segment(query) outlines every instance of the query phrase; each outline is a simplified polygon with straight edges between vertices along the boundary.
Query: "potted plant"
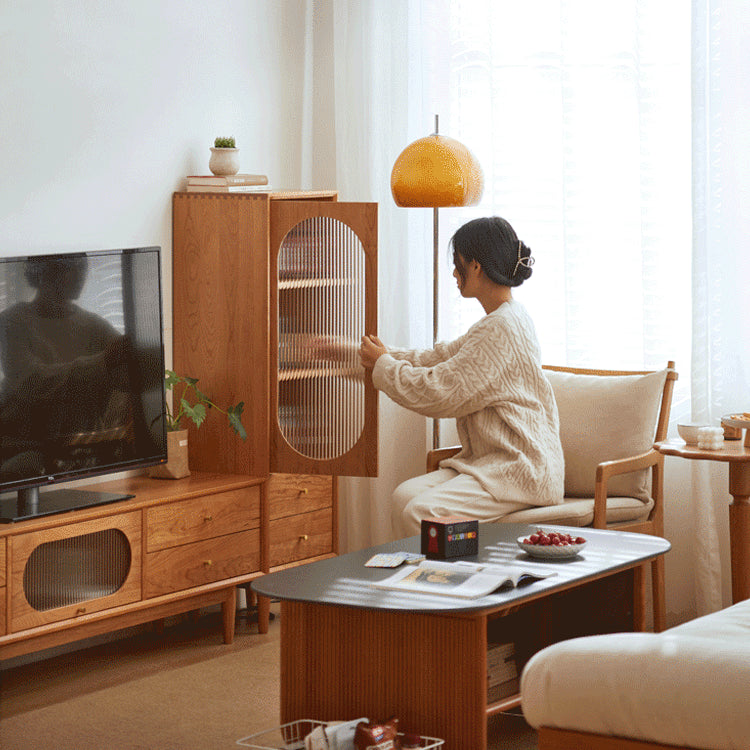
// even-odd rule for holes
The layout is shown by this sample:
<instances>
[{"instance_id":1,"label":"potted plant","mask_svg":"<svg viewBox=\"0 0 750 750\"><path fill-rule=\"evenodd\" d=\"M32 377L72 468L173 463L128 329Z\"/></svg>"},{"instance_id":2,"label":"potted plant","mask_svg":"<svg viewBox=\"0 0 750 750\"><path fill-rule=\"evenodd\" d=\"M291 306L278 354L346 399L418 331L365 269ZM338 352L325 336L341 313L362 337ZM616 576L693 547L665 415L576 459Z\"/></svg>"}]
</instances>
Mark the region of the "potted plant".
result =
<instances>
[{"instance_id":1,"label":"potted plant","mask_svg":"<svg viewBox=\"0 0 750 750\"><path fill-rule=\"evenodd\" d=\"M239 150L236 146L235 137L217 137L214 142L214 147L211 148L211 156L209 162L209 167L212 173L219 176L236 174L239 170Z\"/></svg>"},{"instance_id":2,"label":"potted plant","mask_svg":"<svg viewBox=\"0 0 750 750\"><path fill-rule=\"evenodd\" d=\"M178 479L189 475L188 458L188 438L187 423L191 421L198 429L203 423L209 409L214 409L227 416L230 427L244 440L248 437L241 420L244 402L223 409L215 404L209 397L198 388L198 379L188 376L182 376L171 370L165 370L165 388L172 393L172 405L167 400L165 413L168 445L168 462L152 468L149 473L151 477Z\"/></svg>"}]
</instances>

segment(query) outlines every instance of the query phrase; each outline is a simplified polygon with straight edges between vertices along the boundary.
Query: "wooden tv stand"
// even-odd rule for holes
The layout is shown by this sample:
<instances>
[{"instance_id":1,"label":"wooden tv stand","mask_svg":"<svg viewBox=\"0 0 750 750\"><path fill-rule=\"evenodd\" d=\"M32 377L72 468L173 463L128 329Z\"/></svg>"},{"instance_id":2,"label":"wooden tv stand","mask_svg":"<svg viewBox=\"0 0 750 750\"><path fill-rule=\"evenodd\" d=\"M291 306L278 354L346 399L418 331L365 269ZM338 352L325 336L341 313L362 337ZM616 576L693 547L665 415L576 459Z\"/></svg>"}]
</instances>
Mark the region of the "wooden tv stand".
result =
<instances>
[{"instance_id":1,"label":"wooden tv stand","mask_svg":"<svg viewBox=\"0 0 750 750\"><path fill-rule=\"evenodd\" d=\"M0 525L0 660L215 604L222 604L224 642L233 641L237 585L248 583L262 574L261 509L265 507L266 478L249 476L196 473L182 480L162 480L138 477L90 485L90 489L131 494L133 499ZM265 633L268 627L268 600L260 599L259 630Z\"/></svg>"}]
</instances>

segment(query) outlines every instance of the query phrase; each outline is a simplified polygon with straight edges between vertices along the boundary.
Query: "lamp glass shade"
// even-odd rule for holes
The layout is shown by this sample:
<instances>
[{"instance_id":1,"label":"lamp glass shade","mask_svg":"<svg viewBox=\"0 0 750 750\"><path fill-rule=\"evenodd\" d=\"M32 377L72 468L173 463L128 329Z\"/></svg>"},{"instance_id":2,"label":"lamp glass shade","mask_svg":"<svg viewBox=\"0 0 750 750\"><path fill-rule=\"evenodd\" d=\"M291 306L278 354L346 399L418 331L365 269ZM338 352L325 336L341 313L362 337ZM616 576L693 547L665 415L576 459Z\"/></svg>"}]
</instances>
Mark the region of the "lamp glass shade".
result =
<instances>
[{"instance_id":1,"label":"lamp glass shade","mask_svg":"<svg viewBox=\"0 0 750 750\"><path fill-rule=\"evenodd\" d=\"M396 204L403 207L452 207L477 205L482 196L484 184L483 172L477 160L469 149L457 140L436 133L413 142L404 149L394 164L391 176L391 191Z\"/></svg>"}]
</instances>

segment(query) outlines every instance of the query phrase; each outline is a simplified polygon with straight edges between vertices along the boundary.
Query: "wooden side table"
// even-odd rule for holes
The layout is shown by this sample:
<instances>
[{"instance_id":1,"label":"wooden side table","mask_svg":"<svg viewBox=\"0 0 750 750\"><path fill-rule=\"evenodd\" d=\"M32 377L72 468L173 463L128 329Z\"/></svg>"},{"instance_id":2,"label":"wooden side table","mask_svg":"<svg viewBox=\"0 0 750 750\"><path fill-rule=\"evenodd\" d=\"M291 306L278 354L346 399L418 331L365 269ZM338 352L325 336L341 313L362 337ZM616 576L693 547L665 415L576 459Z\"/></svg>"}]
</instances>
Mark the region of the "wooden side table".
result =
<instances>
[{"instance_id":1,"label":"wooden side table","mask_svg":"<svg viewBox=\"0 0 750 750\"><path fill-rule=\"evenodd\" d=\"M655 448L664 455L672 455L695 460L709 460L729 463L729 492L733 499L729 507L730 552L732 584L732 598L734 603L750 598L750 429L746 429L744 442L740 440L725 440L722 448L718 450L704 450L695 445L686 445L682 439L673 439L656 443Z\"/></svg>"}]
</instances>

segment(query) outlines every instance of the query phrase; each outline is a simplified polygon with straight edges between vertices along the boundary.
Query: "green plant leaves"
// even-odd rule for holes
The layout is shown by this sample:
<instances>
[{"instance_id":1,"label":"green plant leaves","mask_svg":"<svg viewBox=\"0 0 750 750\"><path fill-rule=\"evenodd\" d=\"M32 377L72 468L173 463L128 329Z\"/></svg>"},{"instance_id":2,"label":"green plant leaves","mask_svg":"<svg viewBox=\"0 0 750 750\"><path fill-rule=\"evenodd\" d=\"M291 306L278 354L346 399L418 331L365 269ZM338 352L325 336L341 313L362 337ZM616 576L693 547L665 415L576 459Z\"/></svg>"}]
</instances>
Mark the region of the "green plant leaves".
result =
<instances>
[{"instance_id":1,"label":"green plant leaves","mask_svg":"<svg viewBox=\"0 0 750 750\"><path fill-rule=\"evenodd\" d=\"M180 402L181 404L181 413L192 420L197 427L200 427L206 416L206 407L201 403L197 403L193 406L183 397Z\"/></svg>"},{"instance_id":2,"label":"green plant leaves","mask_svg":"<svg viewBox=\"0 0 750 750\"><path fill-rule=\"evenodd\" d=\"M232 428L244 441L247 437L247 433L241 421L241 417L244 407L244 402L239 403L224 410L219 407L204 393L197 387L198 379L188 376L181 376L171 370L165 370L165 386L167 390L176 391L172 410L166 403L166 416L168 432L182 429L182 419L190 419L198 428L204 423L209 408L213 408L226 415ZM181 386L179 397L176 392Z\"/></svg>"},{"instance_id":3,"label":"green plant leaves","mask_svg":"<svg viewBox=\"0 0 750 750\"><path fill-rule=\"evenodd\" d=\"M236 406L228 408L227 415L231 425L237 434L244 440L246 439L247 435L246 431L241 422L241 417L244 406L244 402L240 402Z\"/></svg>"}]
</instances>

